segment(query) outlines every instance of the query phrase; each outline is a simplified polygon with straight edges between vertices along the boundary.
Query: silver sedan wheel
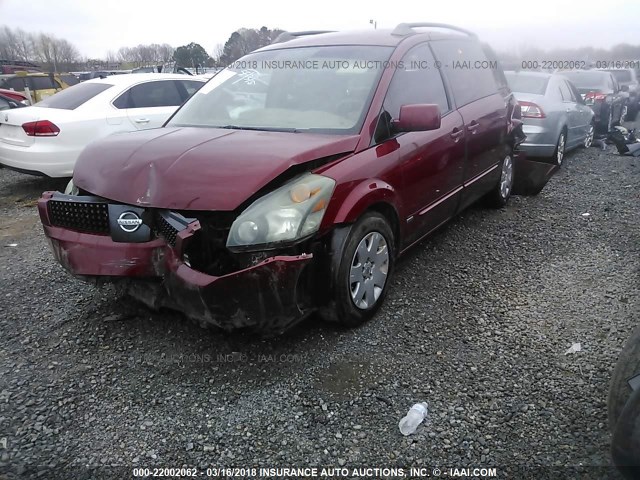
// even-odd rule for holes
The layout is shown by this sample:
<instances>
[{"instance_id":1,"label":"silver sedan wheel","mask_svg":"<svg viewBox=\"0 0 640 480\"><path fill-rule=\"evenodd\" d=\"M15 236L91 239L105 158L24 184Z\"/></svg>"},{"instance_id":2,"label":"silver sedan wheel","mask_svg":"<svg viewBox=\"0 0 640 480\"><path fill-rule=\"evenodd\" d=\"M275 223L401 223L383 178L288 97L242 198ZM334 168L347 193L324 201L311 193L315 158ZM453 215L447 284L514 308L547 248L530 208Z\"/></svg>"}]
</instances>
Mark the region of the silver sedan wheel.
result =
<instances>
[{"instance_id":1,"label":"silver sedan wheel","mask_svg":"<svg viewBox=\"0 0 640 480\"><path fill-rule=\"evenodd\" d=\"M360 242L354 254L351 265L349 282L351 297L356 307L362 309L368 309L375 305L382 293L386 283L389 266L389 252L387 242L381 233L374 231L366 235Z\"/></svg>"},{"instance_id":2,"label":"silver sedan wheel","mask_svg":"<svg viewBox=\"0 0 640 480\"><path fill-rule=\"evenodd\" d=\"M557 163L558 165L562 165L563 157L564 159L565 149L565 134L561 133L559 138L558 140L556 152L557 159Z\"/></svg>"},{"instance_id":3,"label":"silver sedan wheel","mask_svg":"<svg viewBox=\"0 0 640 480\"><path fill-rule=\"evenodd\" d=\"M510 155L505 157L503 162L500 183L500 194L503 199L505 199L509 196L513 183L513 163L512 159Z\"/></svg>"},{"instance_id":4,"label":"silver sedan wheel","mask_svg":"<svg viewBox=\"0 0 640 480\"><path fill-rule=\"evenodd\" d=\"M584 148L588 148L592 145L594 137L594 132L595 130L593 125L590 125L589 128L587 135L585 138L584 143Z\"/></svg>"}]
</instances>

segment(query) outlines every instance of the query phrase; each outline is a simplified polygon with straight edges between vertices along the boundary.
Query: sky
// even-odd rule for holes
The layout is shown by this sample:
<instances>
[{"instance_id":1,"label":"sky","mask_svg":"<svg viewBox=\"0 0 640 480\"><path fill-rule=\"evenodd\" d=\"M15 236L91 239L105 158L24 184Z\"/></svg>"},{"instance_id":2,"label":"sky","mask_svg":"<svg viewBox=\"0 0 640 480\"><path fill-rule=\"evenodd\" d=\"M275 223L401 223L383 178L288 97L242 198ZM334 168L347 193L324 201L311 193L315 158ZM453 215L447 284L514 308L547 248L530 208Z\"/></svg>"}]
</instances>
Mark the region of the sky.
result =
<instances>
[{"instance_id":1,"label":"sky","mask_svg":"<svg viewBox=\"0 0 640 480\"><path fill-rule=\"evenodd\" d=\"M103 59L109 50L115 52L121 47L153 43L167 43L175 47L193 42L200 43L211 55L218 44L224 44L232 32L240 28L280 28L288 31L374 29L369 20L374 20L379 28L394 28L398 23L423 21L449 23L472 30L498 50L514 54L526 47L553 48L590 46L607 48L619 43L640 44L640 3L636 0L609 0L593 5L563 0L473 0L404 2L369 0L363 3L350 0L293 1L231 0L216 2L212 0L181 0L175 3L161 0L29 0L0 0L0 24L33 32L49 33L68 40L75 45L83 56Z\"/></svg>"}]
</instances>

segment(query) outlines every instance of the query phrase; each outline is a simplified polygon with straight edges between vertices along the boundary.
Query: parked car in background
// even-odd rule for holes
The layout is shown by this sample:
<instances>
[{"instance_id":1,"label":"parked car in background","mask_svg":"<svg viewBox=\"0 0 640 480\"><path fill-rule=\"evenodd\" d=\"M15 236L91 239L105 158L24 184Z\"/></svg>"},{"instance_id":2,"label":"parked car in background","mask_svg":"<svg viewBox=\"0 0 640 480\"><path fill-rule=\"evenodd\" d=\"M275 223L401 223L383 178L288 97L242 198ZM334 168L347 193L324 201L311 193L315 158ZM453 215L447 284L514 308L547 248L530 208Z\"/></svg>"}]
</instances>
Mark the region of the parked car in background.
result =
<instances>
[{"instance_id":1,"label":"parked car in background","mask_svg":"<svg viewBox=\"0 0 640 480\"><path fill-rule=\"evenodd\" d=\"M554 157L557 164L561 166L566 151L580 146L589 147L593 141L595 129L594 120L594 112L588 107L575 87L567 78L559 74L524 71L507 71L505 75L509 85L520 105L524 132L527 139L518 147L530 157Z\"/></svg>"},{"instance_id":2,"label":"parked car in background","mask_svg":"<svg viewBox=\"0 0 640 480\"><path fill-rule=\"evenodd\" d=\"M622 89L628 92L629 96L628 101L628 107L627 120L634 120L640 108L640 82L638 81L638 77L635 69L611 69L609 70L604 70L612 74Z\"/></svg>"},{"instance_id":3,"label":"parked car in background","mask_svg":"<svg viewBox=\"0 0 640 480\"><path fill-rule=\"evenodd\" d=\"M18 60L0 59L0 74L13 74L19 72L43 72L40 66L36 64L31 62Z\"/></svg>"},{"instance_id":4,"label":"parked car in background","mask_svg":"<svg viewBox=\"0 0 640 480\"><path fill-rule=\"evenodd\" d=\"M3 95L0 91L0 111L12 109L17 108L21 108L27 106L12 97Z\"/></svg>"},{"instance_id":5,"label":"parked car in background","mask_svg":"<svg viewBox=\"0 0 640 480\"><path fill-rule=\"evenodd\" d=\"M595 70L575 70L560 72L566 77L575 85L587 105L595 112L596 130L605 133L611 130L614 125L619 125L625 120L627 112L627 104L628 94L622 91L615 78L610 72Z\"/></svg>"},{"instance_id":6,"label":"parked car in background","mask_svg":"<svg viewBox=\"0 0 640 480\"><path fill-rule=\"evenodd\" d=\"M0 75L0 88L14 90L19 92L26 93L26 87L28 87L33 103L38 102L70 86L62 80L59 75L43 73L37 73L19 72L15 74L5 75Z\"/></svg>"},{"instance_id":7,"label":"parked car in background","mask_svg":"<svg viewBox=\"0 0 640 480\"><path fill-rule=\"evenodd\" d=\"M131 280L131 293L149 304L177 309L199 321L229 329L246 327L279 333L315 311L346 326L356 326L371 318L383 302L397 256L471 204L483 198L497 208L508 203L514 181L514 153L522 123L513 117L517 105L492 51L467 31L438 24L401 24L389 31L287 34L236 63L256 67L224 69L184 104L162 129L108 137L90 144L81 154L73 178L73 195L46 192L39 202L40 216L56 257L67 270L85 279ZM324 68L277 68L290 61L315 62ZM481 64L485 68L453 68L454 63ZM418 68L441 61L443 69Z\"/></svg>"},{"instance_id":8,"label":"parked car in background","mask_svg":"<svg viewBox=\"0 0 640 480\"><path fill-rule=\"evenodd\" d=\"M69 88L33 106L0 116L0 165L22 172L53 177L70 177L79 154L90 141L117 133L160 127L179 106L205 83L204 79L188 78L182 75L140 74L112 76L107 79L90 80Z\"/></svg>"},{"instance_id":9,"label":"parked car in background","mask_svg":"<svg viewBox=\"0 0 640 480\"><path fill-rule=\"evenodd\" d=\"M29 101L27 96L23 93L14 91L15 90L0 89L0 94L11 99L19 102L26 106L30 105L29 104Z\"/></svg>"}]
</instances>

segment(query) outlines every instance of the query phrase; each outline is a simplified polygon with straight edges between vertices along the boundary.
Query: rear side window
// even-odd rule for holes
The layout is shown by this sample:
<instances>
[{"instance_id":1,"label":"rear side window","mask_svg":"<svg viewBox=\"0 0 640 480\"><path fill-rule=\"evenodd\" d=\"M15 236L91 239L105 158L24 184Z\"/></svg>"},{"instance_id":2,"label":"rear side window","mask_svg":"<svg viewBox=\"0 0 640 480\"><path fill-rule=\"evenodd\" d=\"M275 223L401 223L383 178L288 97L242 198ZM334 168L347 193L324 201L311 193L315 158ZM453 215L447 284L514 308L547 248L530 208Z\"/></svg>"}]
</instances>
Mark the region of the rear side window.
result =
<instances>
[{"instance_id":1,"label":"rear side window","mask_svg":"<svg viewBox=\"0 0 640 480\"><path fill-rule=\"evenodd\" d=\"M162 81L153 81L133 86L117 98L112 104L119 109L160 107L169 106L178 106L182 104L183 100L177 86L173 80L166 80Z\"/></svg>"},{"instance_id":2,"label":"rear side window","mask_svg":"<svg viewBox=\"0 0 640 480\"><path fill-rule=\"evenodd\" d=\"M0 98L0 111L3 110L7 110L11 108L11 106L9 102L5 99L1 97Z\"/></svg>"},{"instance_id":3,"label":"rear side window","mask_svg":"<svg viewBox=\"0 0 640 480\"><path fill-rule=\"evenodd\" d=\"M59 109L70 110L74 110L99 94L112 87L114 85L102 83L81 83L61 91L37 103L37 106Z\"/></svg>"},{"instance_id":4,"label":"rear side window","mask_svg":"<svg viewBox=\"0 0 640 480\"><path fill-rule=\"evenodd\" d=\"M471 40L450 40L433 41L432 46L437 60L441 62L442 68L449 80L457 106L461 107L478 99L497 93L498 86L493 70L499 68L496 61L487 58L480 44Z\"/></svg>"},{"instance_id":5,"label":"rear side window","mask_svg":"<svg viewBox=\"0 0 640 480\"><path fill-rule=\"evenodd\" d=\"M558 83L561 95L564 102L569 102L573 100L568 86L567 86L566 82L562 81L558 82Z\"/></svg>"},{"instance_id":6,"label":"rear side window","mask_svg":"<svg viewBox=\"0 0 640 480\"><path fill-rule=\"evenodd\" d=\"M432 67L435 61L427 43L415 47L406 54L402 61L402 68L397 68L386 95L383 108L396 120L399 116L399 110L402 105L415 104L438 104L442 114L450 110L441 75L438 69Z\"/></svg>"}]
</instances>

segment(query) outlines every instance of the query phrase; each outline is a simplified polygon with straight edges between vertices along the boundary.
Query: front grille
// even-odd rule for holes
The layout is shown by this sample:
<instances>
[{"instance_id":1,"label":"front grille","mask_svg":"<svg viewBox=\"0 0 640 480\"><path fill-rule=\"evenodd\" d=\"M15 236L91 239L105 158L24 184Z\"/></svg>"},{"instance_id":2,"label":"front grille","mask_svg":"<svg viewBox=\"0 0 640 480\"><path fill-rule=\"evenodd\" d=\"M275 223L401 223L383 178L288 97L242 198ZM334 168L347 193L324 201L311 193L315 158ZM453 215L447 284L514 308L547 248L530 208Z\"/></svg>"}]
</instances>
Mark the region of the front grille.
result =
<instances>
[{"instance_id":1,"label":"front grille","mask_svg":"<svg viewBox=\"0 0 640 480\"><path fill-rule=\"evenodd\" d=\"M162 215L157 215L156 226L157 224L157 233L164 238L167 243L172 246L175 246L178 230L171 225Z\"/></svg>"},{"instance_id":2,"label":"front grille","mask_svg":"<svg viewBox=\"0 0 640 480\"><path fill-rule=\"evenodd\" d=\"M78 202L71 201L50 200L48 204L49 219L54 226L63 227L79 231L103 234L109 234L109 224L108 203L102 203Z\"/></svg>"}]
</instances>

